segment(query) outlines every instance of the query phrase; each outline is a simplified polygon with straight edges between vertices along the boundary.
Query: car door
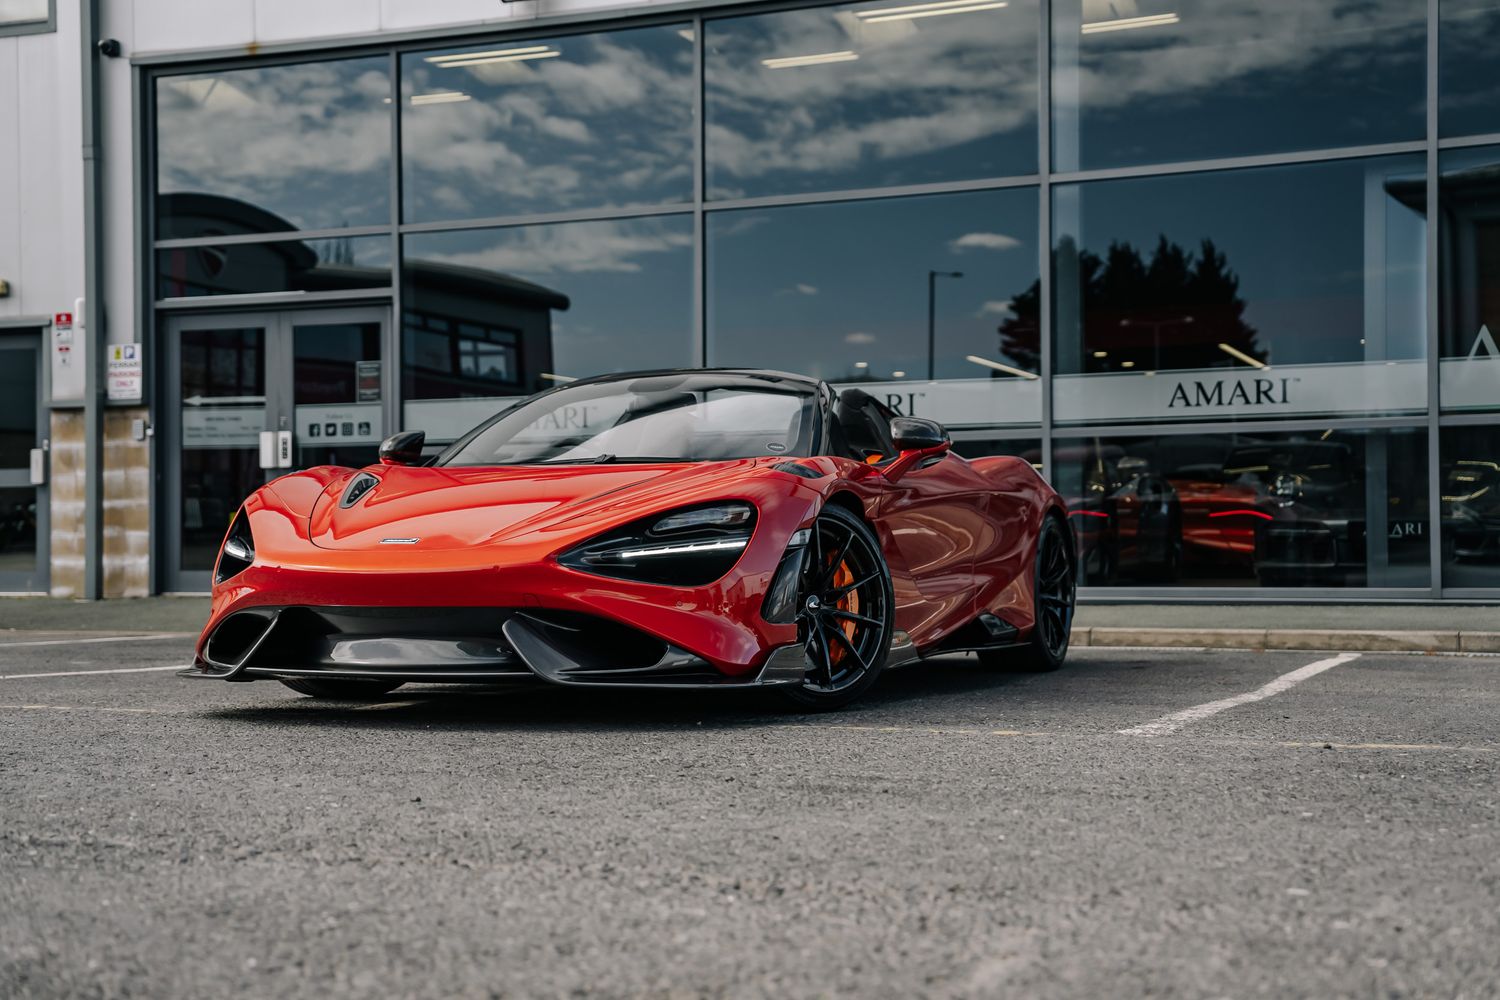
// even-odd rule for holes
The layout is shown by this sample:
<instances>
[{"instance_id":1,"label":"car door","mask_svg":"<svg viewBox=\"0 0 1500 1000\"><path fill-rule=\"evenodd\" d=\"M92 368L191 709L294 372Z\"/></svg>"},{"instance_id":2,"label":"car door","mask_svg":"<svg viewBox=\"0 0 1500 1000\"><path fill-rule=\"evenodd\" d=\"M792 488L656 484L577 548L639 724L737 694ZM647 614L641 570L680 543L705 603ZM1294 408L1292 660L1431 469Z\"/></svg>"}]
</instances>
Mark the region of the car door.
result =
<instances>
[{"instance_id":1,"label":"car door","mask_svg":"<svg viewBox=\"0 0 1500 1000\"><path fill-rule=\"evenodd\" d=\"M930 457L893 477L886 477L876 517L878 529L905 565L921 599L929 605L925 626L940 633L973 617L975 551L985 538L984 482L963 459L949 452ZM838 415L853 448L878 468L889 465L897 453L888 428L894 412L864 393L846 393ZM919 643L925 638L913 635Z\"/></svg>"}]
</instances>

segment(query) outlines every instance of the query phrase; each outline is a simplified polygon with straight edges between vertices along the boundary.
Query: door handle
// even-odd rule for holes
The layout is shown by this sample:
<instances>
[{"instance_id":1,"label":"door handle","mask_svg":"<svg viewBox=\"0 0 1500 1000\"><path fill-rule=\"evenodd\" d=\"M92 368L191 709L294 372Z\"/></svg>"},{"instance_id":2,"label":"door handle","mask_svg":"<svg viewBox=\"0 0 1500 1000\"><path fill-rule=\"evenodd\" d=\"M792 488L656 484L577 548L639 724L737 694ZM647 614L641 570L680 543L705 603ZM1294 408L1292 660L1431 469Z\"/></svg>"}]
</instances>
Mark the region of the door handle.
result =
<instances>
[{"instance_id":1,"label":"door handle","mask_svg":"<svg viewBox=\"0 0 1500 1000\"><path fill-rule=\"evenodd\" d=\"M259 464L262 469L272 469L277 467L277 443L275 431L262 431L259 435Z\"/></svg>"},{"instance_id":2,"label":"door handle","mask_svg":"<svg viewBox=\"0 0 1500 1000\"><path fill-rule=\"evenodd\" d=\"M290 430L276 431L276 468L291 468L293 464L293 436Z\"/></svg>"},{"instance_id":3,"label":"door handle","mask_svg":"<svg viewBox=\"0 0 1500 1000\"><path fill-rule=\"evenodd\" d=\"M29 473L30 484L34 486L44 486L47 480L46 450L42 448L32 448L29 454Z\"/></svg>"}]
</instances>

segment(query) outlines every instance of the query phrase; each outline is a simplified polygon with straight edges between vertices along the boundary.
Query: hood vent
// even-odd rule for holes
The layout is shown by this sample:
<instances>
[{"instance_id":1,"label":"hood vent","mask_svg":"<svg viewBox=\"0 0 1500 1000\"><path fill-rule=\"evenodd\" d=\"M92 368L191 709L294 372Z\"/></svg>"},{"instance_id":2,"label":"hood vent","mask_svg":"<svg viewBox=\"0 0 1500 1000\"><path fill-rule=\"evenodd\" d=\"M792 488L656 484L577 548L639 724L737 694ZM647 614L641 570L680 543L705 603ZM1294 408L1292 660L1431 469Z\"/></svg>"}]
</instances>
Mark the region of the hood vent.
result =
<instances>
[{"instance_id":1,"label":"hood vent","mask_svg":"<svg viewBox=\"0 0 1500 1000\"><path fill-rule=\"evenodd\" d=\"M379 483L379 479L371 474L367 473L361 473L354 478L346 488L339 502L340 508L350 508L357 503Z\"/></svg>"}]
</instances>

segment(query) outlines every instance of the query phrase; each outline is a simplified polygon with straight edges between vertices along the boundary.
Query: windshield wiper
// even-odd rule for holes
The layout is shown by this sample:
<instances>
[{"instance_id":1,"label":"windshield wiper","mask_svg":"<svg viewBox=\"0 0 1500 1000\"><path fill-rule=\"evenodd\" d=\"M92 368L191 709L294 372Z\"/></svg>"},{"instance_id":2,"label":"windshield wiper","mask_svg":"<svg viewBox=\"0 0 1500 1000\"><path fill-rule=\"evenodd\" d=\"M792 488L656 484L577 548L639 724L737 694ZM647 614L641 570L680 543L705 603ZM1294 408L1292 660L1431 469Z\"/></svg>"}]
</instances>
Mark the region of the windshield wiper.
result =
<instances>
[{"instance_id":1,"label":"windshield wiper","mask_svg":"<svg viewBox=\"0 0 1500 1000\"><path fill-rule=\"evenodd\" d=\"M616 460L616 456L608 453L577 458L564 458L543 460L534 464L550 465L608 464Z\"/></svg>"}]
</instances>

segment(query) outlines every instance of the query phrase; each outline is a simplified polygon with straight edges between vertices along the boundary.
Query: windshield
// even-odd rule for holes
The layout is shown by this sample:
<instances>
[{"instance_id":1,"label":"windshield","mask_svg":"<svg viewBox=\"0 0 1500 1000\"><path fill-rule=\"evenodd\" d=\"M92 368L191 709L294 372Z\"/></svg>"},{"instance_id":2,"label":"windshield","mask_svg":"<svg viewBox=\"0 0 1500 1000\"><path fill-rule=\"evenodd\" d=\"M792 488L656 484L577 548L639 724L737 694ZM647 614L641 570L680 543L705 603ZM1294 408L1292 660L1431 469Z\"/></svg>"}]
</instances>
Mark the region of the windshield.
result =
<instances>
[{"instance_id":1,"label":"windshield","mask_svg":"<svg viewBox=\"0 0 1500 1000\"><path fill-rule=\"evenodd\" d=\"M766 456L803 456L810 455L817 398L813 385L723 373L700 372L636 377L564 388L540 395L503 413L459 442L436 464L469 466L660 461L669 462L714 461Z\"/></svg>"}]
</instances>

